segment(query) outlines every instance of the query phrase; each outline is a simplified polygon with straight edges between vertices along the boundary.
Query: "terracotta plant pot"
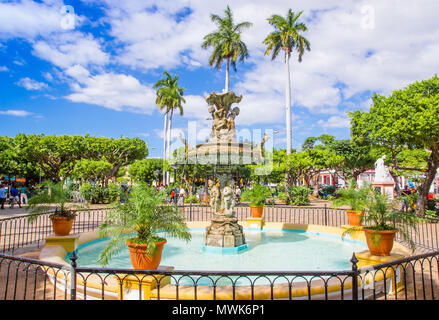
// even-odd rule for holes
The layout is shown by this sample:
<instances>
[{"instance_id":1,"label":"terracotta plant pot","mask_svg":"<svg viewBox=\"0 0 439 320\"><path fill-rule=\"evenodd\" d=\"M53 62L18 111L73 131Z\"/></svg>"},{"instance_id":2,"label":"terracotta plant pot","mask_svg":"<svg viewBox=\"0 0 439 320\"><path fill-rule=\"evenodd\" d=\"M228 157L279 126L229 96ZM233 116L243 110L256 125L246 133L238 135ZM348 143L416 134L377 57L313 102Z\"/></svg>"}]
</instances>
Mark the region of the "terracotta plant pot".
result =
<instances>
[{"instance_id":1,"label":"terracotta plant pot","mask_svg":"<svg viewBox=\"0 0 439 320\"><path fill-rule=\"evenodd\" d=\"M261 206L250 206L251 213L253 218L261 218L263 214L263 208L265 207Z\"/></svg>"},{"instance_id":2,"label":"terracotta plant pot","mask_svg":"<svg viewBox=\"0 0 439 320\"><path fill-rule=\"evenodd\" d=\"M350 227L351 226L361 226L361 220L364 215L364 211L352 210L346 210L347 215Z\"/></svg>"},{"instance_id":3,"label":"terracotta plant pot","mask_svg":"<svg viewBox=\"0 0 439 320\"><path fill-rule=\"evenodd\" d=\"M147 255L146 252L147 244L141 244L129 242L127 241L126 243L128 247L130 254L131 263L134 269L145 270L153 270L157 269L160 263L164 244L168 241L164 240L156 243L157 249L154 255Z\"/></svg>"},{"instance_id":4,"label":"terracotta plant pot","mask_svg":"<svg viewBox=\"0 0 439 320\"><path fill-rule=\"evenodd\" d=\"M55 234L55 236L67 236L71 232L73 225L74 221L74 217L73 219L69 219L66 217L51 217L52 225L53 230Z\"/></svg>"},{"instance_id":5,"label":"terracotta plant pot","mask_svg":"<svg viewBox=\"0 0 439 320\"><path fill-rule=\"evenodd\" d=\"M391 251L393 247L394 239L397 230L381 231L374 230L368 229L363 229L365 233L367 243L369 250L372 255L381 256L389 256Z\"/></svg>"}]
</instances>

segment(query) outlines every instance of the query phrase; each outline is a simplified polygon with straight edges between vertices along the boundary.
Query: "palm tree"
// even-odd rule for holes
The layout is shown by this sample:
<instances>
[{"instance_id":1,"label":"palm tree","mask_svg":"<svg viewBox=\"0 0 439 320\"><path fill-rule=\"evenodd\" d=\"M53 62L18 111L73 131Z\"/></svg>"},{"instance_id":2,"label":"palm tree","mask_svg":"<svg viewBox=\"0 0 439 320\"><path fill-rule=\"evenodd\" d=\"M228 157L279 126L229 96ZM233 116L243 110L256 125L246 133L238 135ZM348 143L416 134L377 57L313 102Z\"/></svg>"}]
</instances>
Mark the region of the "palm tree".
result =
<instances>
[{"instance_id":1,"label":"palm tree","mask_svg":"<svg viewBox=\"0 0 439 320\"><path fill-rule=\"evenodd\" d=\"M289 8L286 18L278 15L273 15L267 20L276 29L266 37L263 43L267 45L265 55L272 53L272 61L276 58L281 49L285 51L286 79L286 114L287 136L287 154L291 154L292 147L291 116L291 85L290 78L289 61L291 54L294 50L297 50L299 64L302 60L302 56L306 50L310 51L310 42L300 34L308 30L305 24L301 22L297 22L303 11L296 14Z\"/></svg>"},{"instance_id":2,"label":"palm tree","mask_svg":"<svg viewBox=\"0 0 439 320\"><path fill-rule=\"evenodd\" d=\"M209 59L209 65L211 66L215 65L216 70L219 70L224 59L226 60L226 69L225 92L229 92L229 69L231 64L234 70L236 71L236 62L238 59L242 61L248 57L248 51L245 43L241 39L240 35L243 29L252 26L252 23L248 22L243 22L235 25L233 21L233 15L229 6L225 10L225 18L211 13L211 21L218 25L218 30L205 36L202 44L202 48L213 47L213 52Z\"/></svg>"},{"instance_id":3,"label":"palm tree","mask_svg":"<svg viewBox=\"0 0 439 320\"><path fill-rule=\"evenodd\" d=\"M161 111L165 110L164 131L164 163L170 154L171 131L172 129L172 121L174 109L179 109L181 115L183 115L183 108L182 104L185 103L185 99L183 97L183 92L186 88L180 88L178 85L178 76L171 77L169 73L165 71L163 74L165 78L157 81L153 87L155 89L157 89L156 93L157 97L156 99L156 103L160 110ZM165 166L163 166L163 184L166 180L165 173ZM169 124L168 121L168 115L170 112L169 119Z\"/></svg>"},{"instance_id":4,"label":"palm tree","mask_svg":"<svg viewBox=\"0 0 439 320\"><path fill-rule=\"evenodd\" d=\"M128 197L125 204L117 203L115 209L109 215L105 221L99 226L99 233L102 237L107 236L112 237L107 246L99 253L98 262L105 266L113 256L117 255L121 250L126 240L141 244L147 244L146 254L154 254L157 250L157 242L164 240L163 236L176 238L187 241L191 240L191 235L185 223L185 217L176 206L170 206L165 204L166 194L148 186L145 182L138 182L133 188ZM131 231L135 233L127 232Z\"/></svg>"}]
</instances>

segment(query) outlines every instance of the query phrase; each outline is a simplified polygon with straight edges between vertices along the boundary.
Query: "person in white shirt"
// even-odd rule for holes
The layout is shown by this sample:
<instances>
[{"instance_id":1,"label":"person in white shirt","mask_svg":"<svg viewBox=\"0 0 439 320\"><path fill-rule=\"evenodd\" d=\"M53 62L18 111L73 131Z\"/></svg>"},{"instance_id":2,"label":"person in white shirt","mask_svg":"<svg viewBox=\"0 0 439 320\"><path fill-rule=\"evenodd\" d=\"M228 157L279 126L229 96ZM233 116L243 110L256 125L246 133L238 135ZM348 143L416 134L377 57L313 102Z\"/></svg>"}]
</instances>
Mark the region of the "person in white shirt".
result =
<instances>
[{"instance_id":1,"label":"person in white shirt","mask_svg":"<svg viewBox=\"0 0 439 320\"><path fill-rule=\"evenodd\" d=\"M184 197L186 193L183 187L181 185L180 187L179 194L178 205L184 205Z\"/></svg>"}]
</instances>

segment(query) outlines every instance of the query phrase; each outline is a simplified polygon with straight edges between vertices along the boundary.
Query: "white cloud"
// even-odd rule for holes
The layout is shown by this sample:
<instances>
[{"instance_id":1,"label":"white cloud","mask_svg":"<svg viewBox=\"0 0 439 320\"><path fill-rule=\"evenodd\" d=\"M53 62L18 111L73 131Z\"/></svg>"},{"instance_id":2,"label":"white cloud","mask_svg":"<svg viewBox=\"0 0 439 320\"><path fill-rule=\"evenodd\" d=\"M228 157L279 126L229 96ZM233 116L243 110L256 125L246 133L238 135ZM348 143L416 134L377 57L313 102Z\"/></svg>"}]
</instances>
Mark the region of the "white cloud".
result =
<instances>
[{"instance_id":1,"label":"white cloud","mask_svg":"<svg viewBox=\"0 0 439 320\"><path fill-rule=\"evenodd\" d=\"M21 78L16 84L25 88L28 90L40 90L48 88L48 85L45 83L34 80L27 77L23 78Z\"/></svg>"},{"instance_id":2,"label":"white cloud","mask_svg":"<svg viewBox=\"0 0 439 320\"><path fill-rule=\"evenodd\" d=\"M60 34L56 37L49 40L42 40L35 42L33 46L35 55L45 60L49 61L55 65L62 68L68 68L76 64L84 66L93 65L104 65L109 62L109 54L103 51L99 42L90 35L85 35L78 32Z\"/></svg>"},{"instance_id":3,"label":"white cloud","mask_svg":"<svg viewBox=\"0 0 439 320\"><path fill-rule=\"evenodd\" d=\"M47 72L42 73L43 76L47 81L52 82L54 79L51 73Z\"/></svg>"},{"instance_id":4,"label":"white cloud","mask_svg":"<svg viewBox=\"0 0 439 320\"><path fill-rule=\"evenodd\" d=\"M206 66L211 50L202 49L201 44L205 35L216 28L210 20L210 13L223 14L227 1L186 0L178 1L127 1L103 0L99 3L107 15L100 20L110 26L109 33L114 39L104 41L76 30L70 31L60 30L59 22L61 1L49 0L41 3L30 1L0 4L0 38L25 37L31 42L35 55L52 63L63 70L72 89L69 100L97 104L114 109L150 113L154 108L153 90L129 74L123 74L115 68L127 66L138 72L147 72L153 69L183 67L190 70ZM439 69L439 21L437 17L439 1L425 0L420 4L406 0L340 0L335 3L327 0L296 0L293 10L305 10L302 19L310 29L305 35L311 43L311 52L306 52L300 64L295 53L290 61L292 90L293 115L303 108L315 116L326 114L330 119L321 121L328 126L346 124L339 112L353 100L367 101L364 92L375 91L385 94L414 81L429 78ZM250 57L245 63L246 70L238 63L238 74L232 73L232 89L243 96L240 106L242 112L236 121L241 125L250 125L258 123L283 123L285 116L285 68L281 53L275 61L263 55L265 48L262 41L274 29L266 21L271 14L286 14L292 3L284 0L262 1L236 0L230 4L236 21L251 21L253 26L241 34L249 49ZM207 106L201 94L186 95L185 118L203 120L208 116ZM375 25L370 29L364 27L365 13L361 10L366 6L373 9ZM185 8L190 8L190 14L183 15ZM216 75L224 77L224 69ZM117 48L110 52L108 48Z\"/></svg>"},{"instance_id":5,"label":"white cloud","mask_svg":"<svg viewBox=\"0 0 439 320\"><path fill-rule=\"evenodd\" d=\"M0 110L0 114L3 115L7 115L21 117L25 117L33 114L33 113L23 110L8 110L2 111L4 110Z\"/></svg>"},{"instance_id":6,"label":"white cloud","mask_svg":"<svg viewBox=\"0 0 439 320\"><path fill-rule=\"evenodd\" d=\"M9 69L5 66L0 66L0 72L7 72Z\"/></svg>"},{"instance_id":7,"label":"white cloud","mask_svg":"<svg viewBox=\"0 0 439 320\"><path fill-rule=\"evenodd\" d=\"M90 75L90 72L86 69L80 65L77 64L73 66L68 68L64 73L80 82L82 82L86 80Z\"/></svg>"},{"instance_id":8,"label":"white cloud","mask_svg":"<svg viewBox=\"0 0 439 320\"><path fill-rule=\"evenodd\" d=\"M347 117L339 116L331 116L327 121L321 120L320 119L317 123L323 128L350 128L350 121Z\"/></svg>"},{"instance_id":9,"label":"white cloud","mask_svg":"<svg viewBox=\"0 0 439 320\"><path fill-rule=\"evenodd\" d=\"M156 107L154 106L155 94L151 87L143 85L135 78L129 75L110 73L103 73L85 78L82 74L78 82L72 82L71 87L73 93L64 97L74 102L79 102L98 105L119 111L127 111L151 114ZM70 74L74 73L70 68Z\"/></svg>"},{"instance_id":10,"label":"white cloud","mask_svg":"<svg viewBox=\"0 0 439 320\"><path fill-rule=\"evenodd\" d=\"M62 1L49 1L52 3L38 3L34 1L25 0L18 2L12 2L0 3L0 38L5 39L19 37L31 39L40 35L47 35L54 31L62 31L60 24L62 16L60 10L62 6Z\"/></svg>"}]
</instances>

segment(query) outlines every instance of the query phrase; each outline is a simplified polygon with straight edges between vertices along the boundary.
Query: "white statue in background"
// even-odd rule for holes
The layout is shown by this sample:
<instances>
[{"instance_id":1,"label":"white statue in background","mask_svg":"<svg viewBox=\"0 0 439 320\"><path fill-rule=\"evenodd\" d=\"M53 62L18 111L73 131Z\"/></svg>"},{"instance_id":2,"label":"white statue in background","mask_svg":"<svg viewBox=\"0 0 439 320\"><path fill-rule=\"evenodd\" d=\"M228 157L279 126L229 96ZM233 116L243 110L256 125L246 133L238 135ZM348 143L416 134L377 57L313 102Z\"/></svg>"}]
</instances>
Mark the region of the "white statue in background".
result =
<instances>
[{"instance_id":1,"label":"white statue in background","mask_svg":"<svg viewBox=\"0 0 439 320\"><path fill-rule=\"evenodd\" d=\"M393 179L391 175L390 174L388 167L385 166L384 161L386 159L386 155L383 155L382 157L378 159L375 163L375 175L374 182L383 181L393 181Z\"/></svg>"}]
</instances>

